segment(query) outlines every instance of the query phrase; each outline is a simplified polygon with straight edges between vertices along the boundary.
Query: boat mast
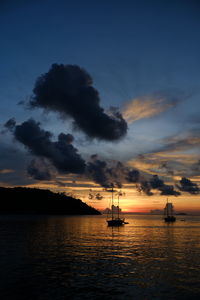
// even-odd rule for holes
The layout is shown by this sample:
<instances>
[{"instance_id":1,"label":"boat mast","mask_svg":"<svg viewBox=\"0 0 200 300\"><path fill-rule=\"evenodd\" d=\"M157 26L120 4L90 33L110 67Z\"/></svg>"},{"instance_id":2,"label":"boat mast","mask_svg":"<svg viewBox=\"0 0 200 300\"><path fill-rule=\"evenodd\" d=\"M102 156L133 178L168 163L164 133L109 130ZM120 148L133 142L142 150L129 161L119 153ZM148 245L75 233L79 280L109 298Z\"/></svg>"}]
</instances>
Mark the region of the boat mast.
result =
<instances>
[{"instance_id":1,"label":"boat mast","mask_svg":"<svg viewBox=\"0 0 200 300\"><path fill-rule=\"evenodd\" d=\"M112 194L112 221L114 219L113 212L113 207L114 209L113 204L113 184L112 187L112 192L111 190Z\"/></svg>"},{"instance_id":2,"label":"boat mast","mask_svg":"<svg viewBox=\"0 0 200 300\"><path fill-rule=\"evenodd\" d=\"M118 220L119 218L119 192L118 194Z\"/></svg>"},{"instance_id":3,"label":"boat mast","mask_svg":"<svg viewBox=\"0 0 200 300\"><path fill-rule=\"evenodd\" d=\"M167 216L169 216L169 212L168 201L168 197L167 199Z\"/></svg>"}]
</instances>

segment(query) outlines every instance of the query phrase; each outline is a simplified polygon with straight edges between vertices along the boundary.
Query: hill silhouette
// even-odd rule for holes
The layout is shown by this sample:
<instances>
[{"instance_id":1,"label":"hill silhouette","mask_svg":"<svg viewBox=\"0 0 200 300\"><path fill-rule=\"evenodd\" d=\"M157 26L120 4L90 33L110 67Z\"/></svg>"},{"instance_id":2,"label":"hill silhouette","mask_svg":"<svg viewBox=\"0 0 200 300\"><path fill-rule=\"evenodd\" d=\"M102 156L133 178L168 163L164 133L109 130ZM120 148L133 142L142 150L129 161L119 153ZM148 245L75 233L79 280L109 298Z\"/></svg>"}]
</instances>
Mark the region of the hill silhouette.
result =
<instances>
[{"instance_id":1,"label":"hill silhouette","mask_svg":"<svg viewBox=\"0 0 200 300\"><path fill-rule=\"evenodd\" d=\"M18 213L22 214L29 213L38 214L71 215L95 215L100 214L100 212L78 199L68 196L63 193L55 193L49 190L45 190L34 188L17 187L11 188L0 187L0 213Z\"/></svg>"}]
</instances>

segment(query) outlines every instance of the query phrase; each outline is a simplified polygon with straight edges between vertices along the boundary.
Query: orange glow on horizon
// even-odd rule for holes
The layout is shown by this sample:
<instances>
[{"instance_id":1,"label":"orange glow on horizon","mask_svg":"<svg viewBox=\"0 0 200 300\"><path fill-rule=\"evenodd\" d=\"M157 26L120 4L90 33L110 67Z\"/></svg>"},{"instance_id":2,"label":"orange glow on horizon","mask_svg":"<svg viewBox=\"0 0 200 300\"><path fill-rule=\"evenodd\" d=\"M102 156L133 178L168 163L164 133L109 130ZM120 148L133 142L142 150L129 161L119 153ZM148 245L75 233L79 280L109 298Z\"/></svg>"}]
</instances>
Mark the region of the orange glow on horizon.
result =
<instances>
[{"instance_id":1,"label":"orange glow on horizon","mask_svg":"<svg viewBox=\"0 0 200 300\"><path fill-rule=\"evenodd\" d=\"M26 187L35 188L48 189L54 192L63 192L68 193L75 197L80 199L84 202L93 207L101 211L111 206L111 193L104 190L100 186L94 183L91 187L89 181L81 181L82 185L78 182L76 186L70 186L70 182L73 182L69 180L67 186L60 186L55 183L57 182L47 182L31 184L24 186ZM119 198L121 204L119 205L123 212L148 213L152 210L158 210L163 211L165 204L166 204L167 196L160 196L158 192L154 191L154 195L150 196L140 193L136 189L133 184L126 184L122 190L122 192L125 194ZM171 196L168 197L169 201L172 201L174 208L176 212L183 212L200 213L200 195L192 195L188 193L181 193L183 194L177 197ZM89 193L95 194L99 193L103 196L102 200L93 199L89 199ZM118 205L118 200L116 194L114 194L114 205ZM83 186L83 183L88 184L88 186Z\"/></svg>"}]
</instances>

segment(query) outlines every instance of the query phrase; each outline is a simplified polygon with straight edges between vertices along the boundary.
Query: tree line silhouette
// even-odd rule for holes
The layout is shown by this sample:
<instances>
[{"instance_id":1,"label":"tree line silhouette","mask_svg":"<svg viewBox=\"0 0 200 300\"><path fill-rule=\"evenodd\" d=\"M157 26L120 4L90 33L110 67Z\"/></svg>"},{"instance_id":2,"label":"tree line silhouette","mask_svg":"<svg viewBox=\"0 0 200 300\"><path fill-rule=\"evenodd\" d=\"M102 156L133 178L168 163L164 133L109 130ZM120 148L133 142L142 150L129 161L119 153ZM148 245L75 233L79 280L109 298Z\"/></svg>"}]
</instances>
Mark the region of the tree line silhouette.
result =
<instances>
[{"instance_id":1,"label":"tree line silhouette","mask_svg":"<svg viewBox=\"0 0 200 300\"><path fill-rule=\"evenodd\" d=\"M95 215L100 214L100 212L83 202L79 199L76 199L70 196L67 196L63 193L55 193L49 190L45 190L36 188L32 188L18 187L10 188L0 187L0 213L18 213L23 214L27 213L40 214L69 215Z\"/></svg>"}]
</instances>

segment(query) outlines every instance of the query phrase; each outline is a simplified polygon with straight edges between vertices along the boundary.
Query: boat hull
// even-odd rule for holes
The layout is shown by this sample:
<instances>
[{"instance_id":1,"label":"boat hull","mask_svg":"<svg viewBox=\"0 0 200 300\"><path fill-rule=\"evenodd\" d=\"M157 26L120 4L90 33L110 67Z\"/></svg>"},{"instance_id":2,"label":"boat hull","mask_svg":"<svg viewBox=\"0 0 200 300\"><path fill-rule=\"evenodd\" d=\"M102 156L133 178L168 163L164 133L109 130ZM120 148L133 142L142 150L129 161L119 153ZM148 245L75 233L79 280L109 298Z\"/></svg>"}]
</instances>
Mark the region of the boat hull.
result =
<instances>
[{"instance_id":1,"label":"boat hull","mask_svg":"<svg viewBox=\"0 0 200 300\"><path fill-rule=\"evenodd\" d=\"M108 227L109 226L121 226L125 224L125 221L122 219L114 219L110 220L107 220Z\"/></svg>"},{"instance_id":2,"label":"boat hull","mask_svg":"<svg viewBox=\"0 0 200 300\"><path fill-rule=\"evenodd\" d=\"M168 216L164 218L165 222L175 222L176 220L177 219L173 216Z\"/></svg>"}]
</instances>

